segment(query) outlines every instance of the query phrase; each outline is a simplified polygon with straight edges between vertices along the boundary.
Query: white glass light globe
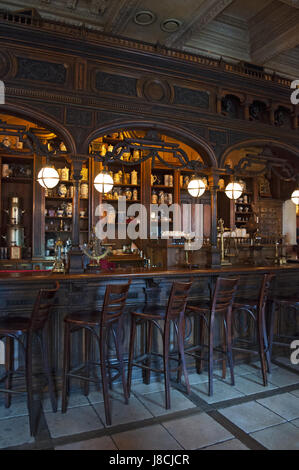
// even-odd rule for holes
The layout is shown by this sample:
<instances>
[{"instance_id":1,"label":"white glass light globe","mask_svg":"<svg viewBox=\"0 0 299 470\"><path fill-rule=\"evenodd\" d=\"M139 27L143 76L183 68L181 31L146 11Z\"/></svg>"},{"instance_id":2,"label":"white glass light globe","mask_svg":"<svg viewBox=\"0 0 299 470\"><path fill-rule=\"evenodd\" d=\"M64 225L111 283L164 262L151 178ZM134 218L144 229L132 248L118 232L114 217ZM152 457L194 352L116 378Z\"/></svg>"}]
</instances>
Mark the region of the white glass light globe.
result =
<instances>
[{"instance_id":1,"label":"white glass light globe","mask_svg":"<svg viewBox=\"0 0 299 470\"><path fill-rule=\"evenodd\" d=\"M236 182L232 182L227 185L225 189L225 192L228 198L236 200L237 199L240 197L243 191L242 185Z\"/></svg>"},{"instance_id":2,"label":"white glass light globe","mask_svg":"<svg viewBox=\"0 0 299 470\"><path fill-rule=\"evenodd\" d=\"M107 193L111 191L113 187L113 178L106 172L101 172L95 177L94 182L94 186L97 191L101 193Z\"/></svg>"},{"instance_id":3,"label":"white glass light globe","mask_svg":"<svg viewBox=\"0 0 299 470\"><path fill-rule=\"evenodd\" d=\"M42 187L48 189L54 188L58 183L59 181L59 175L55 168L51 167L43 167L39 172L37 178L37 180Z\"/></svg>"},{"instance_id":4,"label":"white glass light globe","mask_svg":"<svg viewBox=\"0 0 299 470\"><path fill-rule=\"evenodd\" d=\"M200 197L204 193L206 188L205 183L204 181L198 178L194 178L189 182L188 187L188 191L191 196L196 197Z\"/></svg>"},{"instance_id":5,"label":"white glass light globe","mask_svg":"<svg viewBox=\"0 0 299 470\"><path fill-rule=\"evenodd\" d=\"M299 205L299 190L296 190L292 193L291 198L292 202L297 205Z\"/></svg>"}]
</instances>

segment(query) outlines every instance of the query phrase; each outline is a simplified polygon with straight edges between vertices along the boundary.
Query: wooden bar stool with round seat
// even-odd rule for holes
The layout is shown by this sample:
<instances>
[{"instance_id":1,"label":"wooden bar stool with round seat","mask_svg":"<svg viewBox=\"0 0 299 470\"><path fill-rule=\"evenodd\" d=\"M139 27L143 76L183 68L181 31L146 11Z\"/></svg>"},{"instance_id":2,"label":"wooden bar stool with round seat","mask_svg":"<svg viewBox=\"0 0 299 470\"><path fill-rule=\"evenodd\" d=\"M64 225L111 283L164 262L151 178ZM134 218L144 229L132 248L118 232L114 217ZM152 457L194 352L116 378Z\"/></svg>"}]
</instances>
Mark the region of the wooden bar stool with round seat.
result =
<instances>
[{"instance_id":1,"label":"wooden bar stool with round seat","mask_svg":"<svg viewBox=\"0 0 299 470\"><path fill-rule=\"evenodd\" d=\"M290 295L289 297L283 296L276 296L275 294L271 300L272 306L269 311L268 321L269 339L269 350L270 360L272 359L272 355L273 345L286 348L290 351L290 343L294 340L299 340L299 332L297 328L297 320L299 312L299 297L295 295ZM296 329L294 333L290 335L284 334L281 332L280 325L282 317L286 312L288 313L292 311L294 316L294 321L292 327ZM275 319L277 324L277 329L275 339L274 338Z\"/></svg>"},{"instance_id":2,"label":"wooden bar stool with round seat","mask_svg":"<svg viewBox=\"0 0 299 470\"><path fill-rule=\"evenodd\" d=\"M256 326L257 340L257 344L246 338L239 338L234 341L233 350L239 352L259 355L260 359L263 381L263 385L267 387L267 366L270 373L270 355L266 323L266 308L270 293L271 285L275 275L267 273L263 275L258 299L236 299L233 310L234 321L238 313L247 313L253 320ZM242 344L247 347L236 346L238 340ZM254 349L258 346L257 350Z\"/></svg>"},{"instance_id":3,"label":"wooden bar stool with round seat","mask_svg":"<svg viewBox=\"0 0 299 470\"><path fill-rule=\"evenodd\" d=\"M170 360L174 359L179 363L175 370L182 369L185 379L186 386L188 394L190 394L190 388L185 359L184 350L185 322L184 316L187 303L188 297L192 284L191 282L186 283L174 282L171 289L166 310L160 314L151 309L149 312L131 312L131 327L128 368L128 390L129 396L131 390L132 368L138 367L146 371L146 383L149 383L149 372L152 371L164 374L165 386L165 403L166 409L170 409ZM137 326L143 326L148 323L148 338L145 352L139 356L134 358L134 349ZM162 353L152 351L152 346L153 326L157 328L161 335L163 340L163 352ZM177 338L179 352L175 353L177 357L170 353L170 332L171 322L174 326L174 330ZM152 366L152 362L159 358L163 358L163 366L160 368Z\"/></svg>"},{"instance_id":4,"label":"wooden bar stool with round seat","mask_svg":"<svg viewBox=\"0 0 299 470\"><path fill-rule=\"evenodd\" d=\"M13 375L20 376L25 375L26 380L27 398L27 403L29 415L30 431L31 435L35 435L36 431L34 424L33 413L33 385L32 381L33 377L32 356L33 338L37 336L41 348L44 370L47 380L53 412L57 412L57 405L53 379L51 371L49 356L49 318L50 310L54 303L55 295L59 288L59 284L57 281L55 289L40 289L34 304L31 316L29 318L23 317L8 316L0 319L0 338L5 338L5 367L6 373L1 381L5 380L5 389L0 389L0 391L5 393L5 407L9 408L11 404L11 394L16 393L23 393L11 389ZM25 369L24 373L14 370L14 341L17 341L24 356Z\"/></svg>"},{"instance_id":5,"label":"wooden bar stool with round seat","mask_svg":"<svg viewBox=\"0 0 299 470\"><path fill-rule=\"evenodd\" d=\"M208 363L209 385L209 395L213 396L213 378L214 350L219 352L226 356L229 364L231 376L231 382L234 386L234 376L232 352L232 307L236 294L239 278L225 278L217 277L213 295L211 300L210 305L201 307L197 306L187 306L187 316L193 316L200 321L200 335L198 344L193 345L185 349L185 353L199 361L199 373L203 368L203 362L205 359L204 350L208 348ZM215 324L216 316L222 317L225 332L223 340L224 348L220 349L214 347ZM204 345L204 335L205 327L208 333L208 345ZM224 360L222 358L223 370L225 370Z\"/></svg>"},{"instance_id":6,"label":"wooden bar stool with round seat","mask_svg":"<svg viewBox=\"0 0 299 470\"><path fill-rule=\"evenodd\" d=\"M111 285L106 286L102 310L89 313L74 313L66 316L64 320L65 324L64 349L63 379L62 402L62 413L65 413L67 409L67 398L69 390L69 378L76 378L85 381L84 394L87 396L89 392L88 382L93 382L98 383L98 379L90 377L90 370L92 366L100 365L105 412L106 423L111 426L111 414L108 391L108 386L115 380L121 376L125 401L128 404L128 396L126 383L125 370L123 359L123 314L131 282L130 280L127 284ZM85 347L85 364L72 369L70 367L70 345L71 333L84 329L86 342ZM112 335L115 345L118 364L109 364L108 359L107 346L110 333ZM99 349L100 362L90 361L90 349L92 336L94 337L98 345ZM110 376L111 369L117 369L118 373L113 377ZM81 374L85 372L85 376Z\"/></svg>"}]
</instances>

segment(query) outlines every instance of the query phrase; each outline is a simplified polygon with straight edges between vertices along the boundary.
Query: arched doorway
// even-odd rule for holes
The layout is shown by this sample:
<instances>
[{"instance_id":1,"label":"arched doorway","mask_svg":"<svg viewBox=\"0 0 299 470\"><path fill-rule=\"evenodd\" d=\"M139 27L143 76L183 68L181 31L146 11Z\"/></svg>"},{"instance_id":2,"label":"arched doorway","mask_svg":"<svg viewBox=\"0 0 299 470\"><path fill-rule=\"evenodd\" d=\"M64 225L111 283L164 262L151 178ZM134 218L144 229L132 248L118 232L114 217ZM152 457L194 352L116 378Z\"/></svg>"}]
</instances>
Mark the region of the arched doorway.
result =
<instances>
[{"instance_id":1,"label":"arched doorway","mask_svg":"<svg viewBox=\"0 0 299 470\"><path fill-rule=\"evenodd\" d=\"M54 165L61 169L67 165L67 161L63 156L55 161L46 161L46 154L35 152L36 148L29 143L28 135L34 136L43 146L54 154L57 150L63 152L66 156L71 152L76 151L73 139L69 132L52 119L33 110L8 104L0 107L0 126L1 130L0 143L1 187L1 247L4 252L3 258L12 259L14 254L16 260L38 258L45 257L47 241L50 236L49 212L50 206L54 205L55 198L50 199L43 189L37 182L37 175L39 171L45 164ZM9 217L13 197L17 203L21 216L16 223L17 227L13 227L14 224ZM13 237L13 233L17 234L17 241ZM14 244L18 249L13 250Z\"/></svg>"},{"instance_id":2,"label":"arched doorway","mask_svg":"<svg viewBox=\"0 0 299 470\"><path fill-rule=\"evenodd\" d=\"M296 207L290 199L292 193L296 188L298 182L296 177L299 173L299 154L297 148L287 143L264 139L250 139L236 144L226 149L220 159L220 166L235 169L244 186L243 194L240 198L231 204L230 218L229 222L231 227L235 227L237 231L253 229L252 227L258 228L264 238L265 244L280 244L280 251L284 253L281 258L285 259L287 250L292 251L292 247L297 244L297 236L299 225L298 217L296 217ZM286 249L282 250L284 245Z\"/></svg>"},{"instance_id":3,"label":"arched doorway","mask_svg":"<svg viewBox=\"0 0 299 470\"><path fill-rule=\"evenodd\" d=\"M185 203L194 206L201 206L202 216L200 223L202 227L203 236L209 239L211 232L211 217L210 196L208 192L208 180L210 169L217 167L217 159L210 145L201 138L186 130L172 125L159 125L150 121L138 122L128 121L120 123L115 121L92 132L85 144L90 154L95 156L99 154L103 156L128 139L149 139L149 134L158 136L158 140L168 145L173 145L183 150L189 161L200 163L202 168L201 176L205 181L206 190L205 197L195 201L187 191L188 183L196 173L189 168L183 166L179 159L166 150L162 152L164 157L154 159L146 158L147 150L137 151L121 156L122 161L106 164L106 169L109 173L113 182L113 190L107 194L101 195L95 193L92 198L94 202L92 213L96 212L98 204L104 202L114 204L124 195L129 206L132 202L142 204L147 210L147 220L150 227L152 219L151 206L155 204L176 205L182 207ZM169 230L163 230L160 226L155 228L156 232L149 229L147 242L135 243L141 251L150 250L152 260L159 253L164 253L163 260L154 261L154 265L166 267L171 267L183 262L178 253L180 248L174 246L174 256L170 255L170 244L163 246L163 233L167 232L176 233L172 218L169 214L161 214L161 219L169 221ZM119 254L123 250L130 251L123 241L123 237L113 240L113 254ZM94 163L93 171L94 177L103 167L98 163ZM154 233L159 242L151 243ZM203 265L207 264L205 258L201 256ZM95 217L92 225L96 224ZM128 246L128 238L126 242Z\"/></svg>"}]
</instances>

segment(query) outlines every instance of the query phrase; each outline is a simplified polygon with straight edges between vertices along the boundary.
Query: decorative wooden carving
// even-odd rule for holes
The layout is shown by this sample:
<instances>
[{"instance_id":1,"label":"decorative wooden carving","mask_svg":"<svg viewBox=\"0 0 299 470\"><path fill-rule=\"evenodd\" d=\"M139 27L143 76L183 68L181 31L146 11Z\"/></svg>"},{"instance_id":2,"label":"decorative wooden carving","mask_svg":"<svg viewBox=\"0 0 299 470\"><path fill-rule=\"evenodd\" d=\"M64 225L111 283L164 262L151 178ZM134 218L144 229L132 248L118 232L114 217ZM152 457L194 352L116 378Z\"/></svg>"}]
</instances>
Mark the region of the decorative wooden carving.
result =
<instances>
[{"instance_id":1,"label":"decorative wooden carving","mask_svg":"<svg viewBox=\"0 0 299 470\"><path fill-rule=\"evenodd\" d=\"M209 109L209 93L200 90L196 90L175 86L174 89L174 103L176 104L202 108Z\"/></svg>"},{"instance_id":2,"label":"decorative wooden carving","mask_svg":"<svg viewBox=\"0 0 299 470\"><path fill-rule=\"evenodd\" d=\"M95 86L98 91L102 91L119 94L122 94L130 96L136 96L137 94L136 88L137 84L137 80L134 78L112 74L101 71L97 71L95 78Z\"/></svg>"},{"instance_id":3,"label":"decorative wooden carving","mask_svg":"<svg viewBox=\"0 0 299 470\"><path fill-rule=\"evenodd\" d=\"M249 119L253 121L257 121L266 123L270 122L267 113L267 106L264 102L256 100L255 99L249 107L249 114L250 118Z\"/></svg>"},{"instance_id":4,"label":"decorative wooden carving","mask_svg":"<svg viewBox=\"0 0 299 470\"><path fill-rule=\"evenodd\" d=\"M18 57L17 59L18 65L18 69L17 73L16 78L46 82L62 85L66 83L66 76L67 72L64 64L53 63L44 61Z\"/></svg>"},{"instance_id":5,"label":"decorative wooden carving","mask_svg":"<svg viewBox=\"0 0 299 470\"><path fill-rule=\"evenodd\" d=\"M222 100L222 114L231 118L237 118L237 119L241 118L242 114L242 112L240 100L237 96L231 95L226 95Z\"/></svg>"},{"instance_id":6,"label":"decorative wooden carving","mask_svg":"<svg viewBox=\"0 0 299 470\"><path fill-rule=\"evenodd\" d=\"M275 125L278 127L292 127L292 119L291 112L289 109L282 106L278 106L280 107L274 112Z\"/></svg>"},{"instance_id":7,"label":"decorative wooden carving","mask_svg":"<svg viewBox=\"0 0 299 470\"><path fill-rule=\"evenodd\" d=\"M2 50L1 52L0 50L0 76L3 80L8 73L10 68L10 61L8 53Z\"/></svg>"},{"instance_id":8,"label":"decorative wooden carving","mask_svg":"<svg viewBox=\"0 0 299 470\"><path fill-rule=\"evenodd\" d=\"M92 112L85 110L86 109L68 107L66 111L66 123L69 125L73 125L81 127L90 127L92 124Z\"/></svg>"},{"instance_id":9,"label":"decorative wooden carving","mask_svg":"<svg viewBox=\"0 0 299 470\"><path fill-rule=\"evenodd\" d=\"M174 93L173 86L172 88L166 80L162 80L158 78L154 78L150 77L151 78L143 78L138 81L137 88L137 92L139 97L143 97L149 101L163 103L169 103L172 101Z\"/></svg>"}]
</instances>

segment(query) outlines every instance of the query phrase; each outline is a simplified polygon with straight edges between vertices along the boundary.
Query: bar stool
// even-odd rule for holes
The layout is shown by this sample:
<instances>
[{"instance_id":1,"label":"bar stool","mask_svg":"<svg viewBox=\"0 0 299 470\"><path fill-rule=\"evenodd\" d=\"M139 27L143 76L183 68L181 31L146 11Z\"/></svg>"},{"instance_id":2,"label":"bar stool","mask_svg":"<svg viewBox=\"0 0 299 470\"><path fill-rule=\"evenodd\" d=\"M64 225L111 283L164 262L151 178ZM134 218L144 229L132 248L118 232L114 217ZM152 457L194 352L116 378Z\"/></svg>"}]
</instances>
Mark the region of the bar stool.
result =
<instances>
[{"instance_id":1,"label":"bar stool","mask_svg":"<svg viewBox=\"0 0 299 470\"><path fill-rule=\"evenodd\" d=\"M69 378L76 378L85 382L84 393L87 397L89 392L88 382L93 382L98 383L98 379L90 378L90 370L92 365L100 365L105 412L106 423L111 426L111 414L108 391L108 385L121 376L126 405L128 402L128 397L123 356L123 351L122 338L123 314L131 282L130 280L127 284L113 285L107 285L106 287L102 310L93 312L89 314L81 313L70 314L65 317L63 374L62 407L62 413L65 413L67 409L67 399L69 391ZM86 342L85 347L85 364L75 368L71 369L70 364L70 347L71 333L84 329ZM107 345L110 333L112 335L115 345L118 364L112 365L108 363ZM92 336L94 337L99 347L100 362L90 361L90 349ZM111 369L117 369L118 373L113 377L110 376ZM107 368L109 373L109 379L107 376ZM82 368L85 372L82 376Z\"/></svg>"},{"instance_id":2,"label":"bar stool","mask_svg":"<svg viewBox=\"0 0 299 470\"><path fill-rule=\"evenodd\" d=\"M26 380L27 402L31 435L35 435L35 429L33 419L33 389L32 380L33 376L32 355L33 338L36 335L39 341L43 360L44 372L47 378L53 412L57 412L57 405L54 388L54 383L51 371L49 356L49 318L50 310L54 303L55 295L59 288L59 284L57 281L54 289L43 289L39 290L30 318L9 316L0 319L0 338L5 338L5 369L6 373L1 381L5 380L5 389L0 389L0 391L5 393L5 407L9 408L11 404L11 394L23 393L11 389L13 375L25 376ZM21 347L25 362L25 373L14 370L14 340L16 340Z\"/></svg>"},{"instance_id":3,"label":"bar stool","mask_svg":"<svg viewBox=\"0 0 299 470\"><path fill-rule=\"evenodd\" d=\"M273 345L284 347L290 349L290 342L294 340L299 338L299 331L296 331L294 335L289 336L280 334L280 330L281 329L277 328L277 338L274 342L274 331L275 319L276 317L280 318L283 311L288 310L293 310L296 318L299 313L299 300L298 296L292 296L288 297L280 296L274 296L272 300L272 307L269 311L268 321L269 339L269 351L270 359L271 361ZM279 324L279 322L276 323Z\"/></svg>"},{"instance_id":4,"label":"bar stool","mask_svg":"<svg viewBox=\"0 0 299 470\"><path fill-rule=\"evenodd\" d=\"M187 306L187 315L193 316L199 319L200 323L200 331L199 344L197 344L185 349L185 353L193 357L199 361L199 373L202 372L204 357L203 353L204 348L208 348L208 364L209 386L209 395L213 396L213 377L214 351L217 351L226 356L230 367L231 382L234 386L234 376L232 350L232 307L236 294L239 278L234 279L217 277L214 292L210 305L205 307L191 306ZM214 348L214 330L216 315L220 315L222 318L225 332L223 340L224 349ZM208 345L204 345L204 339L205 327L208 333ZM222 358L223 368L223 372L225 369L224 360Z\"/></svg>"},{"instance_id":5,"label":"bar stool","mask_svg":"<svg viewBox=\"0 0 299 470\"><path fill-rule=\"evenodd\" d=\"M192 285L191 281L187 283L173 282L167 305L166 312L159 314L153 311L147 312L131 312L131 327L128 368L128 393L130 397L131 390L132 368L135 366L147 371L146 379L146 383L149 383L150 377L150 371L158 372L164 374L165 386L165 403L166 409L170 409L170 371L171 373L169 361L173 359L178 362L178 366L175 370L182 370L185 378L187 393L190 394L190 386L187 371L184 352L184 342L185 324L184 317L188 296ZM145 352L138 357L134 357L134 346L137 326L148 324L148 338ZM152 348L153 326L157 328L161 335L163 340L163 353L153 352ZM174 326L174 330L177 338L179 353L176 353L177 357L169 351L170 347L170 330L171 322ZM163 368L152 367L152 359L163 358ZM162 327L159 322L163 323Z\"/></svg>"},{"instance_id":6,"label":"bar stool","mask_svg":"<svg viewBox=\"0 0 299 470\"><path fill-rule=\"evenodd\" d=\"M265 314L267 302L270 292L272 282L275 276L272 274L266 273L263 277L260 289L258 300L239 300L237 299L234 305L233 312L234 318L238 312L246 312L254 321L256 326L257 334L258 351L254 351L255 344L250 344L249 340L245 339L239 339L240 343L245 343L249 346L245 348L234 346L233 344L233 350L252 354L256 354L260 356L260 359L264 386L267 386L267 366L270 373L271 368L270 357Z\"/></svg>"}]
</instances>

